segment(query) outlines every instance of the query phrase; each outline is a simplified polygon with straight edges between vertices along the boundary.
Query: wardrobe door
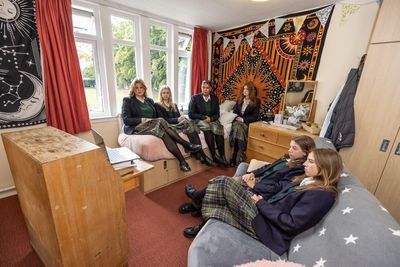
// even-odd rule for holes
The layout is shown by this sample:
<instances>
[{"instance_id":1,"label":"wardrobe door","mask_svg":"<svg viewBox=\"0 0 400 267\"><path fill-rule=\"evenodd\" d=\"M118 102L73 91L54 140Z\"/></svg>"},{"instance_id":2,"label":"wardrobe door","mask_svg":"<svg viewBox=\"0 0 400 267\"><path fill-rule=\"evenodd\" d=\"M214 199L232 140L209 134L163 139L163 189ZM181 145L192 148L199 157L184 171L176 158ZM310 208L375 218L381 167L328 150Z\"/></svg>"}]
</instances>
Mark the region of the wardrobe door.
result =
<instances>
[{"instance_id":1,"label":"wardrobe door","mask_svg":"<svg viewBox=\"0 0 400 267\"><path fill-rule=\"evenodd\" d=\"M397 135L397 139L395 140L394 145L391 151L382 176L379 182L378 187L376 193L376 197L381 201L384 206L393 216L400 223L400 200L399 196L400 188L400 129Z\"/></svg>"},{"instance_id":2,"label":"wardrobe door","mask_svg":"<svg viewBox=\"0 0 400 267\"><path fill-rule=\"evenodd\" d=\"M383 1L375 26L373 35L371 41L371 43L391 42L396 41L400 41L400 30L399 32L400 24L400 15L399 17L400 9L400 0L383 0Z\"/></svg>"},{"instance_id":3,"label":"wardrobe door","mask_svg":"<svg viewBox=\"0 0 400 267\"><path fill-rule=\"evenodd\" d=\"M355 142L353 147L341 150L340 152L347 166L351 171L355 175L360 179L370 192L375 193L379 180L381 176L398 130L400 125L400 108L398 101L400 98L400 77L399 73L400 65L400 43L388 43L386 44L375 44L370 46L362 75L359 84L355 100L355 109L356 129Z\"/></svg>"}]
</instances>

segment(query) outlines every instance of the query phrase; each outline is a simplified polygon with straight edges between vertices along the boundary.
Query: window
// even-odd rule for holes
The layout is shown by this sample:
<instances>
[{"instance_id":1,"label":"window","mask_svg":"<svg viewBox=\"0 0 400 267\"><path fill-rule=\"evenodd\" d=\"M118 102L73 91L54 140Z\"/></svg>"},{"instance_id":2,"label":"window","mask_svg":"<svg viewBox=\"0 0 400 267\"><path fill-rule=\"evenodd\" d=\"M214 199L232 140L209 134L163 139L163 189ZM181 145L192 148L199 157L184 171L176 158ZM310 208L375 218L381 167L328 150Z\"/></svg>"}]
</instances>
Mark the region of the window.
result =
<instances>
[{"instance_id":1,"label":"window","mask_svg":"<svg viewBox=\"0 0 400 267\"><path fill-rule=\"evenodd\" d=\"M77 51L84 83L85 94L88 107L91 116L104 116L109 113L105 105L107 102L107 95L105 90L102 86L102 81L100 69L100 62L99 43L101 43L100 34L99 35L100 30L96 22L98 19L98 11L95 6L85 5L80 6L73 6L73 26Z\"/></svg>"},{"instance_id":2,"label":"window","mask_svg":"<svg viewBox=\"0 0 400 267\"><path fill-rule=\"evenodd\" d=\"M135 18L127 18L112 14L111 17L111 25L113 41L113 48L114 68L116 92L116 101L117 111L121 110L122 101L123 97L127 96L129 92L129 85L137 76L136 51L137 47L136 43L135 24Z\"/></svg>"},{"instance_id":3,"label":"window","mask_svg":"<svg viewBox=\"0 0 400 267\"><path fill-rule=\"evenodd\" d=\"M166 26L159 24L151 24L149 28L150 56L151 78L151 87L153 95L153 98L157 99L158 97L159 88L163 85L168 84L168 65L169 60L168 58L169 54L168 49L168 42L170 34L169 30Z\"/></svg>"},{"instance_id":4,"label":"window","mask_svg":"<svg viewBox=\"0 0 400 267\"><path fill-rule=\"evenodd\" d=\"M73 0L73 24L75 40L82 74L89 113L91 118L96 118L114 116L121 110L122 100L129 92L129 86L134 78L139 77L144 79L149 89L148 95L157 101L159 89L164 84L169 85L173 91L174 99L178 106L186 108L190 100L192 37L193 33L192 29L187 29L164 22L143 17L126 10L121 10L93 3L84 2L79 0ZM146 33L143 40L139 32Z\"/></svg>"},{"instance_id":5,"label":"window","mask_svg":"<svg viewBox=\"0 0 400 267\"><path fill-rule=\"evenodd\" d=\"M190 77L191 69L191 62L192 40L192 33L184 32L179 32L178 35L178 94L178 98L175 102L179 103L180 107L187 107L190 100L191 90L191 75Z\"/></svg>"}]
</instances>

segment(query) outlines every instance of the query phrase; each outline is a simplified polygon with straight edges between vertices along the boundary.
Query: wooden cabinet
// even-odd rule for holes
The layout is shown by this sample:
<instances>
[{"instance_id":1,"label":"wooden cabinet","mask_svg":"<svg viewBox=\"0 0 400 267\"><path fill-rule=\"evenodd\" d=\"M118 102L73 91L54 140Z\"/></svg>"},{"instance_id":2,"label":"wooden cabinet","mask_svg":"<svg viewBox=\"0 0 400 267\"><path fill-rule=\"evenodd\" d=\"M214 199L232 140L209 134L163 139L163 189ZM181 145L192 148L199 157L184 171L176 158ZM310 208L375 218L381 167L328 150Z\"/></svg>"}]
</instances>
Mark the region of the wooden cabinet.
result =
<instances>
[{"instance_id":1,"label":"wooden cabinet","mask_svg":"<svg viewBox=\"0 0 400 267\"><path fill-rule=\"evenodd\" d=\"M51 127L46 127L37 129L12 132L2 134L3 141L18 194L20 204L28 230L33 248L46 266L123 266L127 264L128 254L127 226L126 221L124 192L121 179L108 162L100 148L81 139Z\"/></svg>"},{"instance_id":2,"label":"wooden cabinet","mask_svg":"<svg viewBox=\"0 0 400 267\"><path fill-rule=\"evenodd\" d=\"M394 0L384 0L381 8L368 51L364 67L357 90L355 101L355 112L356 132L354 145L350 148L342 149L340 152L346 165L353 174L358 177L371 193L375 195L396 219L400 222L400 198L398 194L400 187L400 162L398 153L400 121L400 107L398 103L400 96L400 75L398 74L400 66L400 33L398 29L400 25L400 19L398 15L400 11L400 1Z\"/></svg>"},{"instance_id":3,"label":"wooden cabinet","mask_svg":"<svg viewBox=\"0 0 400 267\"><path fill-rule=\"evenodd\" d=\"M400 0L383 0L378 16L375 26L371 41L371 43L392 42L396 41L400 41L400 30L399 32L400 24L400 15L399 17L400 9Z\"/></svg>"},{"instance_id":4,"label":"wooden cabinet","mask_svg":"<svg viewBox=\"0 0 400 267\"><path fill-rule=\"evenodd\" d=\"M248 162L252 159L256 159L269 162L272 162L281 157L288 152L290 142L293 137L303 135L307 135L313 138L318 137L309 133L303 130L289 130L285 128L269 125L262 122L256 122L250 124L249 131L246 155L246 159Z\"/></svg>"}]
</instances>

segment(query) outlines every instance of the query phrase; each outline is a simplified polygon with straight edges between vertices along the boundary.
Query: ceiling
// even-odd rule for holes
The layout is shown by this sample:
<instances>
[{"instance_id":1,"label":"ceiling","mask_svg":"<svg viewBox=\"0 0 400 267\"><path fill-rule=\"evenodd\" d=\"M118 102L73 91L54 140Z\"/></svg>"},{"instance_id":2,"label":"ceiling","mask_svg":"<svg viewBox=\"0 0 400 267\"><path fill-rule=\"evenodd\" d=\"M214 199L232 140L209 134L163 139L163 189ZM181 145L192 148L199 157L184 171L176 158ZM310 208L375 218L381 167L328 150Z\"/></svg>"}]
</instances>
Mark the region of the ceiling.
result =
<instances>
[{"instance_id":1,"label":"ceiling","mask_svg":"<svg viewBox=\"0 0 400 267\"><path fill-rule=\"evenodd\" d=\"M253 2L249 0L109 0L112 2L127 6L137 10L143 11L144 15L150 14L186 25L191 26L199 26L214 31L218 31L235 27L267 19L300 11L315 8L336 2L339 0L270 0L266 2Z\"/></svg>"}]
</instances>

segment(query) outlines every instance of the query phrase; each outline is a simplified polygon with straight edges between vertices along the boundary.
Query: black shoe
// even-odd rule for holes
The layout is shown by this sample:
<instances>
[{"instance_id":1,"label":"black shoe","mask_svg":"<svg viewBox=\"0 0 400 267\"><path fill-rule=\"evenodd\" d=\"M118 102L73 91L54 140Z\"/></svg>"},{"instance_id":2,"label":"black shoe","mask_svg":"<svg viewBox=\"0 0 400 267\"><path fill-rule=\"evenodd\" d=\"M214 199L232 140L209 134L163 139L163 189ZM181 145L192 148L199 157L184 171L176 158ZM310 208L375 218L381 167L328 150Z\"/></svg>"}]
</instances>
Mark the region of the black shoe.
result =
<instances>
[{"instance_id":1,"label":"black shoe","mask_svg":"<svg viewBox=\"0 0 400 267\"><path fill-rule=\"evenodd\" d=\"M194 195L197 190L190 184L186 184L188 185L185 185L185 192L188 197L193 200L197 201L197 199Z\"/></svg>"},{"instance_id":2,"label":"black shoe","mask_svg":"<svg viewBox=\"0 0 400 267\"><path fill-rule=\"evenodd\" d=\"M187 152L197 152L202 148L201 145L195 144L190 144L184 148L187 150L189 151Z\"/></svg>"},{"instance_id":3,"label":"black shoe","mask_svg":"<svg viewBox=\"0 0 400 267\"><path fill-rule=\"evenodd\" d=\"M224 167L228 167L229 165L229 164L226 160L224 156L222 157L220 157L217 155L214 156L214 161L220 165Z\"/></svg>"},{"instance_id":4,"label":"black shoe","mask_svg":"<svg viewBox=\"0 0 400 267\"><path fill-rule=\"evenodd\" d=\"M196 208L192 203L185 203L183 204L179 207L179 213L184 214L188 213L192 213L192 217L193 215L193 213L196 212L200 211L201 214L201 209Z\"/></svg>"},{"instance_id":5,"label":"black shoe","mask_svg":"<svg viewBox=\"0 0 400 267\"><path fill-rule=\"evenodd\" d=\"M192 217L202 217L202 214L201 209L196 210L191 212Z\"/></svg>"},{"instance_id":6,"label":"black shoe","mask_svg":"<svg viewBox=\"0 0 400 267\"><path fill-rule=\"evenodd\" d=\"M198 233L201 229L204 224L202 222L202 224L191 227L185 228L183 232L183 235L188 238L194 238Z\"/></svg>"},{"instance_id":7,"label":"black shoe","mask_svg":"<svg viewBox=\"0 0 400 267\"><path fill-rule=\"evenodd\" d=\"M185 162L181 162L180 165L180 170L184 172L188 172L192 170L191 169L188 164L188 163L184 161Z\"/></svg>"},{"instance_id":8,"label":"black shoe","mask_svg":"<svg viewBox=\"0 0 400 267\"><path fill-rule=\"evenodd\" d=\"M201 162L207 165L208 166L212 167L216 167L217 165L216 163L211 160L211 159L206 156L203 156Z\"/></svg>"},{"instance_id":9,"label":"black shoe","mask_svg":"<svg viewBox=\"0 0 400 267\"><path fill-rule=\"evenodd\" d=\"M236 167L237 166L236 159L232 157L230 161L230 167Z\"/></svg>"}]
</instances>

